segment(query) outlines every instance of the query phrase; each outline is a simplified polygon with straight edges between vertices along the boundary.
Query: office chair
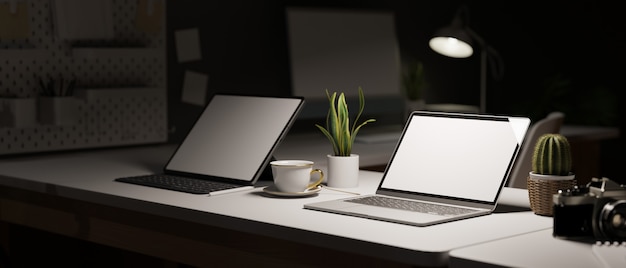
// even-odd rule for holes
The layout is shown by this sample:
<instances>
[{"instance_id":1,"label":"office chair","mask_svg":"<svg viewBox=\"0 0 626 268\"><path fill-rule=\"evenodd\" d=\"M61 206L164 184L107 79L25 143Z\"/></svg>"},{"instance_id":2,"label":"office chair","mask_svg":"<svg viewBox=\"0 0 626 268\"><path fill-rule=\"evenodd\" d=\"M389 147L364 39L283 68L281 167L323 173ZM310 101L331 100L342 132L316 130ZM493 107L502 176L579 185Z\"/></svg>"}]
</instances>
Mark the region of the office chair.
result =
<instances>
[{"instance_id":1,"label":"office chair","mask_svg":"<svg viewBox=\"0 0 626 268\"><path fill-rule=\"evenodd\" d=\"M565 117L564 113L555 111L550 113L544 118L531 125L528 131L512 170L507 184L509 187L527 189L527 178L529 173L532 169L531 161L535 143L540 136L547 133L559 133Z\"/></svg>"}]
</instances>

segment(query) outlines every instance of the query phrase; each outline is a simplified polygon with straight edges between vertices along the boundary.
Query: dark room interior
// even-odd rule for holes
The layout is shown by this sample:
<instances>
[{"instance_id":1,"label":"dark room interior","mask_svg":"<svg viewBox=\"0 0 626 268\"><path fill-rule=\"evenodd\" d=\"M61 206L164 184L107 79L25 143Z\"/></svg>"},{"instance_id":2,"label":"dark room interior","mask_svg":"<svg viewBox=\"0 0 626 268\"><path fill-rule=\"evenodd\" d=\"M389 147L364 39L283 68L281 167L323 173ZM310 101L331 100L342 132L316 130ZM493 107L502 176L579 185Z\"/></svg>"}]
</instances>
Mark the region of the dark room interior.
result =
<instances>
[{"instance_id":1,"label":"dark room interior","mask_svg":"<svg viewBox=\"0 0 626 268\"><path fill-rule=\"evenodd\" d=\"M318 1L236 1L198 4L194 1L178 1L168 6L168 37L174 30L192 27L201 27L204 59L184 65L168 64L168 81L171 90L181 81L185 68L210 74L209 91L252 92L263 94L290 94L290 74L284 8L289 6L322 8L391 11L395 14L398 43L403 64L416 60L423 62L429 87L424 94L427 103L454 103L478 105L479 79L479 56L475 54L468 59L458 59L441 56L428 47L428 41L437 29L449 24L458 8L465 5L469 11L469 26L497 50L503 59L504 71L501 80L488 79L487 112L495 114L525 115L535 121L544 117L553 110L566 113L566 124L612 126L624 129L623 107L618 105L622 100L619 62L625 58L625 34L619 22L619 9L611 2L565 1L510 3L489 3L481 1L358 1L332 1L327 3ZM184 134L201 108L183 104L170 102L170 123ZM625 145L619 140L609 140L603 147L603 175L620 180L623 176L618 172L619 160L613 156ZM168 63L175 60L172 45L168 44ZM174 141L181 137L181 133L171 133ZM169 90L170 96L178 96L180 92ZM303 124L306 131L313 124Z\"/></svg>"},{"instance_id":2,"label":"dark room interior","mask_svg":"<svg viewBox=\"0 0 626 268\"><path fill-rule=\"evenodd\" d=\"M555 111L564 112L564 125L601 127L616 130L619 134L588 146L586 139L573 141L574 169L590 177L606 177L626 185L626 178L621 170L626 142L623 134L626 126L623 84L626 56L626 31L623 20L624 10L618 1L472 1L450 0L433 1L379 0L352 1L234 0L224 1L164 0L163 37L149 38L148 50L162 48L164 53L152 61L131 60L121 67L114 62L122 57L106 55L99 60L87 55L73 63L119 67L120 71L108 71L108 75L121 78L109 83L93 78L77 81L76 88L119 87L164 88L164 99L137 91L131 98L149 98L149 102L137 106L128 98L117 104L98 102L84 106L86 127L71 127L58 131L52 126L13 128L0 125L0 163L28 157L36 159L79 152L160 144L180 144L203 110L203 105L181 101L182 85L188 72L207 74L206 92L197 103L203 103L217 93L248 94L267 96L293 96L288 29L286 8L295 8L366 12L388 12L393 13L401 70L414 62L422 62L427 85L422 96L427 104L449 103L478 106L480 101L480 53L465 59L442 56L429 47L429 40L439 28L449 25L461 7L466 9L466 24L501 56L502 76L496 77L487 72L486 114L529 117L535 123ZM54 265L62 267L193 267L146 253L89 242L90 238L81 233L72 237L31 227L0 220L0 267L35 267ZM40 71L52 74L71 72L87 74L94 69L76 70L53 60L42 63L30 59L40 56L24 54L8 55L14 50L29 50L33 40L3 40L0 27L0 98L37 95L38 81L29 76ZM363 117L377 117L377 126L395 126L404 122L404 107L396 105L376 105L383 102L375 96L369 99L365 88L366 105ZM198 29L202 58L182 63L177 57L176 33L189 28ZM317 132L314 123L324 123L327 103L324 88L319 88L319 98L307 99L305 110L324 105L322 112L297 119L289 133ZM54 59L75 53L82 48L117 46L115 42L102 44L89 40L82 43L61 42L62 49L47 57ZM107 205L82 206L63 199L51 201L50 207L73 206L79 211L102 212L108 217L115 217ZM44 204L48 198L19 191L14 192L3 184L0 193L10 199L32 198ZM52 1L22 0L30 6L49 6ZM147 110L155 113L138 119L126 114ZM129 212L129 222L148 225ZM392 95L392 103L403 104L403 95ZM158 225L157 231L167 230L168 219ZM272 238L268 247L281 243L280 239ZM135 16L135 10L128 11L120 16ZM41 191L56 193L51 185ZM314 242L320 244L327 238L325 234ZM30 82L15 84L16 78ZM46 34L39 39L55 40ZM89 127L90 122L96 122L97 128ZM198 240L208 239L204 233ZM119 6L121 0L111 0ZM105 119L109 113L115 119ZM0 181L5 178L0 169ZM0 216L4 206L0 201ZM210 230L220 232L219 226ZM0 120L4 108L0 106ZM191 229L199 227L189 223ZM231 244L242 241L226 241ZM119 121L121 125L110 126Z\"/></svg>"}]
</instances>

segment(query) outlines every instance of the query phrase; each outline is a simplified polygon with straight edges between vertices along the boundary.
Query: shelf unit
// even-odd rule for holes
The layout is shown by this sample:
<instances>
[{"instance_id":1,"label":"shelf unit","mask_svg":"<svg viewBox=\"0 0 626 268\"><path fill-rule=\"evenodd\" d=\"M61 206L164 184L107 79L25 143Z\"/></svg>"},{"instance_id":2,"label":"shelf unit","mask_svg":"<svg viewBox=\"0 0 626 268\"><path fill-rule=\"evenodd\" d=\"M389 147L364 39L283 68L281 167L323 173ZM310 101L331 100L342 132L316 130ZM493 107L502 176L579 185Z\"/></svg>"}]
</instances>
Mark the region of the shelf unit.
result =
<instances>
[{"instance_id":1,"label":"shelf unit","mask_svg":"<svg viewBox=\"0 0 626 268\"><path fill-rule=\"evenodd\" d=\"M137 27L137 11L145 1L111 0L111 22L115 31L114 40L63 40L56 35L54 13L55 5L54 1L24 0L18 12L28 12L30 33L26 39L0 40L0 98L38 99L41 79L76 79L76 119L70 124L52 124L39 121L34 124L20 125L0 124L0 156L16 154L164 142L168 139L167 121L165 13L161 17L160 31L143 31ZM156 1L165 6L165 1ZM40 104L35 109L40 110ZM0 105L0 111L5 111Z\"/></svg>"}]
</instances>

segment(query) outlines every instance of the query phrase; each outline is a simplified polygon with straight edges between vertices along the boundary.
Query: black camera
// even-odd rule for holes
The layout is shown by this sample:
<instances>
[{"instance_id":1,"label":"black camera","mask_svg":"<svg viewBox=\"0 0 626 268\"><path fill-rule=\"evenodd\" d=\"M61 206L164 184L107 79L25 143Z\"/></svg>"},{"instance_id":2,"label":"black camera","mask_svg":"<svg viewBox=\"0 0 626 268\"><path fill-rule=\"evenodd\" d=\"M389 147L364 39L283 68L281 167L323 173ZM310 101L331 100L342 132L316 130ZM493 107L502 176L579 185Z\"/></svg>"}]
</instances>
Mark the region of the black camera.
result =
<instances>
[{"instance_id":1,"label":"black camera","mask_svg":"<svg viewBox=\"0 0 626 268\"><path fill-rule=\"evenodd\" d=\"M617 183L607 178L594 178L585 186L580 187L576 186L571 189L561 190L553 196L554 213L553 214L553 236L555 237L578 240L601 241L626 241L626 186L617 184Z\"/></svg>"}]
</instances>

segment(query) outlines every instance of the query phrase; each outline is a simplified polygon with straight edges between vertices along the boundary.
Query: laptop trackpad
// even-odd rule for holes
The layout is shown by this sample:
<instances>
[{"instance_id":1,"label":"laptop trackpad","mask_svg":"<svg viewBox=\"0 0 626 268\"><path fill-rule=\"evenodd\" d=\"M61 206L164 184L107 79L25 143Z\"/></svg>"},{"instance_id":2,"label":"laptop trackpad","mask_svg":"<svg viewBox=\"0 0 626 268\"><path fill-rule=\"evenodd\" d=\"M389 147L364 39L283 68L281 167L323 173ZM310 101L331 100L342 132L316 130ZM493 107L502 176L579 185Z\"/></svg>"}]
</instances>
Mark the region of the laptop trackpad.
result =
<instances>
[{"instance_id":1,"label":"laptop trackpad","mask_svg":"<svg viewBox=\"0 0 626 268\"><path fill-rule=\"evenodd\" d=\"M359 215L375 218L388 219L392 219L409 222L426 222L439 220L447 218L447 217L439 215L410 211L406 211L397 209L378 207L363 205L357 205L344 209L347 211L354 214Z\"/></svg>"}]
</instances>

